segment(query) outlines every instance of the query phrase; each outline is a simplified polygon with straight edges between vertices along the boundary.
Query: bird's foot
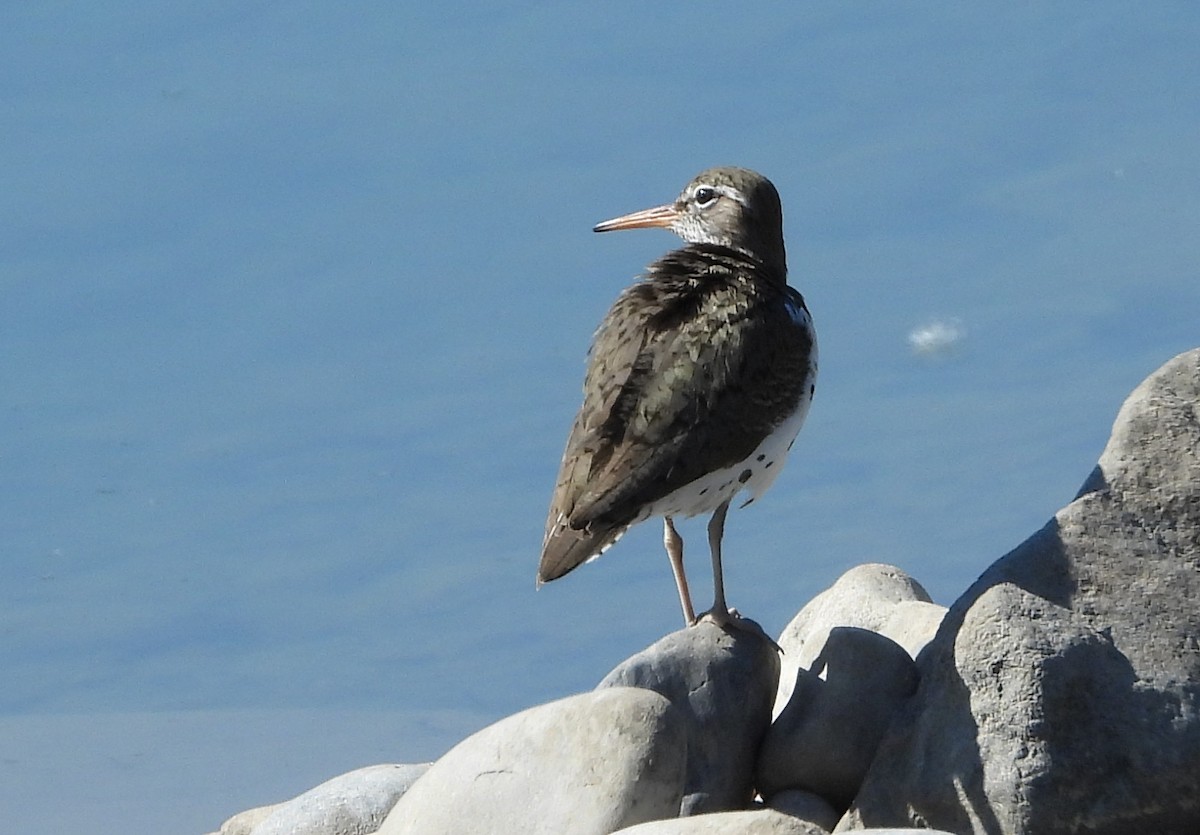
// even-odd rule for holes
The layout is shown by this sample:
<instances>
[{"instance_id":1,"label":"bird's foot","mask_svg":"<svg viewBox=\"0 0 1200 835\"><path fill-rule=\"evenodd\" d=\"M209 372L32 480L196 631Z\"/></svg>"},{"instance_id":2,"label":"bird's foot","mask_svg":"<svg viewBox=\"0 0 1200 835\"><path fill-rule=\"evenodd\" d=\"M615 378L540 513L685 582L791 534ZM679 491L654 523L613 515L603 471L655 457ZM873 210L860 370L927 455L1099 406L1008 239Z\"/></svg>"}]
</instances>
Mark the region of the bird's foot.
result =
<instances>
[{"instance_id":1,"label":"bird's foot","mask_svg":"<svg viewBox=\"0 0 1200 835\"><path fill-rule=\"evenodd\" d=\"M736 609L722 607L714 608L702 613L694 623L706 622L712 623L724 630L737 629L756 636L766 641L779 653L783 655L783 650L762 628L758 623L748 618L743 617Z\"/></svg>"},{"instance_id":2,"label":"bird's foot","mask_svg":"<svg viewBox=\"0 0 1200 835\"><path fill-rule=\"evenodd\" d=\"M727 627L738 628L751 628L741 624L746 621L735 608L715 607L702 613L697 618L695 623L704 622L712 623L723 629Z\"/></svg>"}]
</instances>

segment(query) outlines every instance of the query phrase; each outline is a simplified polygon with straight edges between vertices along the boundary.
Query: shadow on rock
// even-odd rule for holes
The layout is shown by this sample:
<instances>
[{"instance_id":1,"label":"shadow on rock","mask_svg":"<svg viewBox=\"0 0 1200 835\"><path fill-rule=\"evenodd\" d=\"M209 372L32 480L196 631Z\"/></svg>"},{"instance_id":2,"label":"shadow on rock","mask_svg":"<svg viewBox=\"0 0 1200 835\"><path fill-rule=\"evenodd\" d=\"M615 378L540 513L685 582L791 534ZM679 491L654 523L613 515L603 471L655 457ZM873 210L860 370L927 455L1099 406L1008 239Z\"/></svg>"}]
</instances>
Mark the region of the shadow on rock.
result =
<instances>
[{"instance_id":1,"label":"shadow on rock","mask_svg":"<svg viewBox=\"0 0 1200 835\"><path fill-rule=\"evenodd\" d=\"M864 628L834 627L810 670L799 669L790 701L769 729L759 756L757 786L767 800L782 790L801 789L818 795L844 810L855 796L891 721L917 687L916 666L906 650L891 639Z\"/></svg>"}]
</instances>

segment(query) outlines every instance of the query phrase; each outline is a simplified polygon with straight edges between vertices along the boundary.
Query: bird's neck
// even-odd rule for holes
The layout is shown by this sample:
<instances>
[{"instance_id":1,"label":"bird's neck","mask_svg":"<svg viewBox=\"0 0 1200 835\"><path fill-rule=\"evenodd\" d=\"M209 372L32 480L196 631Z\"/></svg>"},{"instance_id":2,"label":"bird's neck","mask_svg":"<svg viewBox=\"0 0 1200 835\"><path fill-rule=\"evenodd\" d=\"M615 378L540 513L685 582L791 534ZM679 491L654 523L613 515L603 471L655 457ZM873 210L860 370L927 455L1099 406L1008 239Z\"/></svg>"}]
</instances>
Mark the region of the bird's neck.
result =
<instances>
[{"instance_id":1,"label":"bird's neck","mask_svg":"<svg viewBox=\"0 0 1200 835\"><path fill-rule=\"evenodd\" d=\"M694 273L697 278L703 271L687 253L694 253L699 259L699 264L706 265L712 263L722 264L724 269L734 273L743 272L754 275L758 281L765 280L768 284L786 285L787 269L782 251L765 260L760 253L748 248L722 243L706 241L702 242L690 242L683 248L667 256L659 262L660 267L665 264L677 265Z\"/></svg>"},{"instance_id":2,"label":"bird's neck","mask_svg":"<svg viewBox=\"0 0 1200 835\"><path fill-rule=\"evenodd\" d=\"M781 234L770 240L745 240L714 236L706 236L702 238L685 238L689 244L701 246L706 245L735 251L749 260L764 267L772 273L778 275L781 281L785 282L787 273L786 260L786 250Z\"/></svg>"},{"instance_id":3,"label":"bird's neck","mask_svg":"<svg viewBox=\"0 0 1200 835\"><path fill-rule=\"evenodd\" d=\"M756 266L756 272L769 278L772 283L787 284L787 259L782 242L777 246L768 248L743 246L719 241L692 241L685 248L694 248L699 251L726 254L736 253L737 258Z\"/></svg>"}]
</instances>

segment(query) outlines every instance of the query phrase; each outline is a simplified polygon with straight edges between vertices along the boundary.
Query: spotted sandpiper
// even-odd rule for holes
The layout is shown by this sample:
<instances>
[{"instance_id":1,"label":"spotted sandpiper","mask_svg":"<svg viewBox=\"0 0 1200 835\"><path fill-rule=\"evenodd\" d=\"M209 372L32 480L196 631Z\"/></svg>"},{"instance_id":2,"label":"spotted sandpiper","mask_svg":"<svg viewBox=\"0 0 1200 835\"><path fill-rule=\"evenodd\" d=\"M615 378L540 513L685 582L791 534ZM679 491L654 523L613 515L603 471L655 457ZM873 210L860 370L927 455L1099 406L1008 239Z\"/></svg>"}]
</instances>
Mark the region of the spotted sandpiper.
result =
<instances>
[{"instance_id":1,"label":"spotted sandpiper","mask_svg":"<svg viewBox=\"0 0 1200 835\"><path fill-rule=\"evenodd\" d=\"M686 624L697 622L684 570L682 541L672 519L712 512L708 533L714 579L714 605L704 616L720 625L737 624L740 617L726 606L720 557L724 523L731 500L744 489L752 502L774 482L808 411L817 376L817 344L810 314L801 295L787 284L781 201L773 184L760 174L743 168L719 167L697 174L674 202L598 223L596 232L652 227L669 228L687 243L649 266L644 276L620 295L596 331L584 383L584 399L567 442L550 507L538 573L538 584L556 579L603 552L631 526L655 515L664 517L664 543L673 571Z\"/></svg>"}]
</instances>

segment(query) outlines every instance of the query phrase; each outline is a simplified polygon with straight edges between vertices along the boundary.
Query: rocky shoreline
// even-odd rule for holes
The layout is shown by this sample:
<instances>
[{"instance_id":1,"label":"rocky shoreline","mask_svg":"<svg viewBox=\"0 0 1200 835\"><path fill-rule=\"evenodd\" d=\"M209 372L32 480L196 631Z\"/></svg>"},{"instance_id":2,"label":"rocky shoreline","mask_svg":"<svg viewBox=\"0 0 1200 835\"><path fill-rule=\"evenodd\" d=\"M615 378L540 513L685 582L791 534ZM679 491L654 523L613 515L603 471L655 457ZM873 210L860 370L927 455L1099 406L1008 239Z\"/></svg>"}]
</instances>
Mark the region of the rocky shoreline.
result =
<instances>
[{"instance_id":1,"label":"rocky shoreline","mask_svg":"<svg viewBox=\"0 0 1200 835\"><path fill-rule=\"evenodd\" d=\"M1172 359L1139 386L1120 409L1109 444L1075 500L1026 541L991 566L948 610L933 603L919 583L897 567L874 564L855 567L803 608L778 638L782 657L766 637L705 623L671 634L617 666L592 691L519 712L468 737L433 764L378 765L341 775L285 803L249 810L226 821L220 835L315 835L529 833L796 835L923 828L958 833L1200 833L1200 352L1199 348Z\"/></svg>"}]
</instances>

